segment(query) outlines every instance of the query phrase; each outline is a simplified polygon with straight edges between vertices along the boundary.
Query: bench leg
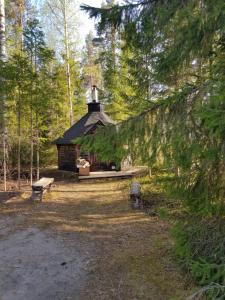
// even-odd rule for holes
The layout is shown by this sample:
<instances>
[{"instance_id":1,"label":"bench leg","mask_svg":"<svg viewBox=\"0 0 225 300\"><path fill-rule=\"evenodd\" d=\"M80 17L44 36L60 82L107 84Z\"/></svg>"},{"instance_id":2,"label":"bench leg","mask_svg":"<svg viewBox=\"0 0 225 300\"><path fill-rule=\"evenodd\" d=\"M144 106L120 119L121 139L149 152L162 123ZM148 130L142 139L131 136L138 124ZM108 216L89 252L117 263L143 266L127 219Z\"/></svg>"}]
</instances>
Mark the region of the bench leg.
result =
<instances>
[{"instance_id":1,"label":"bench leg","mask_svg":"<svg viewBox=\"0 0 225 300\"><path fill-rule=\"evenodd\" d=\"M35 192L33 191L32 190L31 201L35 201Z\"/></svg>"},{"instance_id":2,"label":"bench leg","mask_svg":"<svg viewBox=\"0 0 225 300\"><path fill-rule=\"evenodd\" d=\"M42 202L43 196L43 189L40 193L40 202Z\"/></svg>"},{"instance_id":3,"label":"bench leg","mask_svg":"<svg viewBox=\"0 0 225 300\"><path fill-rule=\"evenodd\" d=\"M31 199L32 201L36 201L39 200L39 202L42 198L42 192L40 191L32 191Z\"/></svg>"}]
</instances>

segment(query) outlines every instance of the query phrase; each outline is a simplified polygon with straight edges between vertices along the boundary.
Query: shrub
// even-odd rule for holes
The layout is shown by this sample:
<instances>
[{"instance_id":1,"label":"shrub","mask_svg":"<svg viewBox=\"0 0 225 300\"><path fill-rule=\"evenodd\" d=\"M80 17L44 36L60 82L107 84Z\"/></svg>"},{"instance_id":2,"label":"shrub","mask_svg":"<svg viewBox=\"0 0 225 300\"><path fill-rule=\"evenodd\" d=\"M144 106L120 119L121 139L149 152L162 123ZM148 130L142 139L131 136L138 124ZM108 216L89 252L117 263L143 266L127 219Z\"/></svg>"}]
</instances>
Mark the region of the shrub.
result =
<instances>
[{"instance_id":1,"label":"shrub","mask_svg":"<svg viewBox=\"0 0 225 300\"><path fill-rule=\"evenodd\" d=\"M187 218L183 223L179 222L172 231L176 241L175 250L178 257L184 268L189 271L198 284L204 287L200 292L205 294L208 299L225 299L219 297L225 297L225 224L225 220L213 218L201 219L195 216Z\"/></svg>"}]
</instances>

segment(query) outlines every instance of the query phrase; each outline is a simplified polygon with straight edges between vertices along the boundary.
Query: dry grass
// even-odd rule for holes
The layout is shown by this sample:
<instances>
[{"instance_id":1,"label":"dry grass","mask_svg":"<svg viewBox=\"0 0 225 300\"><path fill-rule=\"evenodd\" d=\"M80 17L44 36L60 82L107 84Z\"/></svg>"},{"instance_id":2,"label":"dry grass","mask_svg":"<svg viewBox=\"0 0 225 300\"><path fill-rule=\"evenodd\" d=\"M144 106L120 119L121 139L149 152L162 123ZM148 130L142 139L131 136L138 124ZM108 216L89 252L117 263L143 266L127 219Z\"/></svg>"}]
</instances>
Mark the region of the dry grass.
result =
<instances>
[{"instance_id":1,"label":"dry grass","mask_svg":"<svg viewBox=\"0 0 225 300\"><path fill-rule=\"evenodd\" d=\"M157 217L150 217L140 211L132 211L129 207L127 198L126 181L115 182L105 181L107 182L83 183L79 184L62 182L57 184L51 193L47 195L42 203L32 203L28 201L29 194L25 193L21 196L16 195L6 203L1 205L0 218L8 218L12 219L20 217L20 222L11 225L9 233L32 226L37 227L42 230L47 229L60 236L64 239L73 239L73 233L79 234L81 240L85 240L88 249L88 242L94 243L96 251L90 258L91 262L88 271L88 278L86 287L76 299L120 299L124 300L137 299L152 299L156 300L183 299L190 293L185 277L171 259L171 248L172 242L169 236L169 225Z\"/></svg>"}]
</instances>

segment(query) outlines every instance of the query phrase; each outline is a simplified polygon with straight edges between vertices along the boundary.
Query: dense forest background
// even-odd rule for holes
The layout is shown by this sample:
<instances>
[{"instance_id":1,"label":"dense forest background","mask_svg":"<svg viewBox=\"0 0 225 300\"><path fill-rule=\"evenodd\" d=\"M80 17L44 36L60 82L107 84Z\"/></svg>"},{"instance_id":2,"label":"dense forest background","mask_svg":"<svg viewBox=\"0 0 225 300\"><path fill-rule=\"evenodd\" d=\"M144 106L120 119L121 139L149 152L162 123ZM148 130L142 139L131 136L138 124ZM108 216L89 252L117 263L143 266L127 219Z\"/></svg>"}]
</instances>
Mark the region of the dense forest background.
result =
<instances>
[{"instance_id":1,"label":"dense forest background","mask_svg":"<svg viewBox=\"0 0 225 300\"><path fill-rule=\"evenodd\" d=\"M1 35L2 47L0 75L1 81L1 131L4 137L1 141L0 163L1 167L1 178L6 173L8 178L17 179L20 188L21 178L30 178L31 184L34 178L39 178L40 166L57 165L56 147L52 143L58 137L86 112L86 101L90 100L91 85L97 85L100 91L100 101L106 105L106 109L114 119L120 121L135 113L128 108L129 104L123 96L134 95L131 87L126 88L119 78L119 65L123 68L123 80L126 81L126 67L116 54L120 42L118 34L114 29L108 29L95 44L92 40L97 37L91 32L87 35L85 45L81 47L79 28L79 8L75 2L71 0L38 1L35 6L33 1L5 1L5 16L4 20L5 28L5 33ZM105 7L113 5L109 0Z\"/></svg>"},{"instance_id":2,"label":"dense forest background","mask_svg":"<svg viewBox=\"0 0 225 300\"><path fill-rule=\"evenodd\" d=\"M196 297L207 297L211 299L224 299L225 291L225 224L224 220L225 204L225 20L225 0L214 0L158 1L150 0L125 1L120 6L113 0L102 4L102 8L82 6L89 16L97 20L98 37L90 33L87 37L84 49L79 49L78 20L77 8L72 0L43 1L41 6L35 7L28 1L13 1L7 0L5 4L6 19L6 41L1 29L0 95L1 99L1 177L17 177L19 187L21 178L26 170L31 182L33 178L38 178L40 166L55 165L56 156L52 141L84 114L89 90L93 83L99 87L100 101L104 103L106 110L118 124L98 131L93 137L80 140L85 150L94 151L103 160L113 160L119 163L123 159L129 156L134 163L148 165L150 173L164 172L162 183L164 191L182 206L182 211L174 228L174 236L176 240L176 253L183 267L190 272L202 288Z\"/></svg>"}]
</instances>

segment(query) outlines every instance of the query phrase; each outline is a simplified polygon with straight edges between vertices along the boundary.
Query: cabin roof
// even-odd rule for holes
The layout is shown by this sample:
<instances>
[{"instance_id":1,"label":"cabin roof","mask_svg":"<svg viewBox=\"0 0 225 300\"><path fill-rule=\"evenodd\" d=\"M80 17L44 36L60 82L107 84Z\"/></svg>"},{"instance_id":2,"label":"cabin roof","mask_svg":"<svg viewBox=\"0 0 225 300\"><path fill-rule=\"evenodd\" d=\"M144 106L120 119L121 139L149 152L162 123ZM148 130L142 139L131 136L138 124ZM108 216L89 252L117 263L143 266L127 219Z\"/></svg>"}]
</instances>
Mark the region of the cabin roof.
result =
<instances>
[{"instance_id":1,"label":"cabin roof","mask_svg":"<svg viewBox=\"0 0 225 300\"><path fill-rule=\"evenodd\" d=\"M90 111L84 116L76 123L63 134L64 135L56 140L55 139L55 144L60 145L73 144L75 139L82 136L87 134L91 131L93 127L100 126L105 126L110 125L115 123L103 110L97 111L92 111L88 110Z\"/></svg>"}]
</instances>

